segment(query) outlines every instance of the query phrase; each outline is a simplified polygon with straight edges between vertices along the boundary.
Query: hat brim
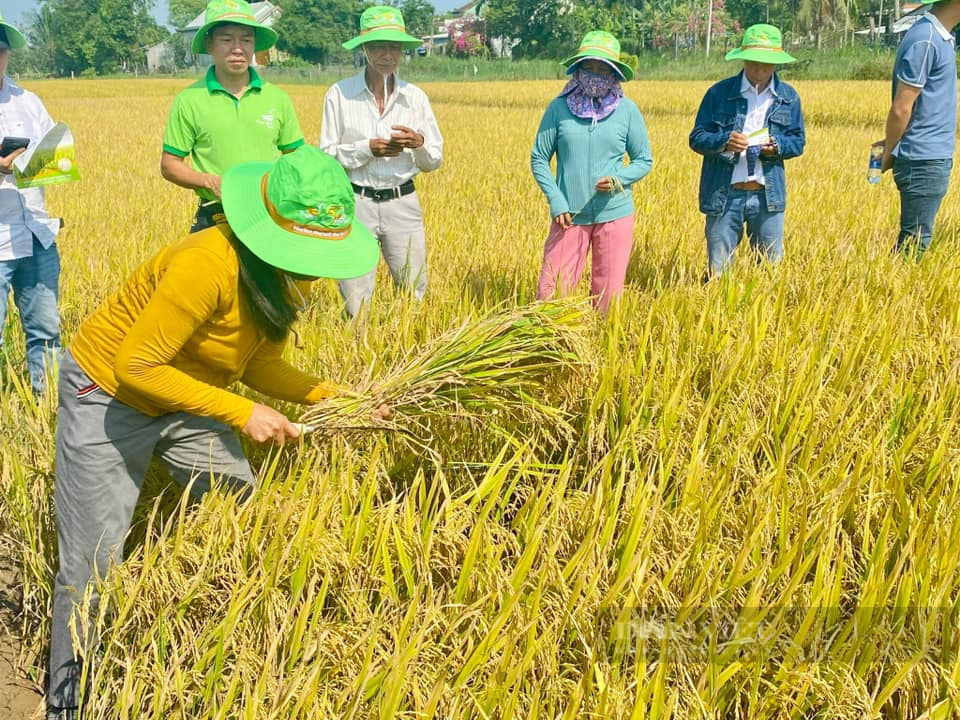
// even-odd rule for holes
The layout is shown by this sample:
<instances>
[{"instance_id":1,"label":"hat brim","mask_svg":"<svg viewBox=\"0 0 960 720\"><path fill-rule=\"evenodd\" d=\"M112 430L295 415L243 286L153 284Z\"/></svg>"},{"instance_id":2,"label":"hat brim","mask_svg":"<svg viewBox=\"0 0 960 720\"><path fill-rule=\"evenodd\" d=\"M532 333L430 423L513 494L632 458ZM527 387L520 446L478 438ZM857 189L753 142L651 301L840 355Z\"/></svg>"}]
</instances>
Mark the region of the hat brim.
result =
<instances>
[{"instance_id":1,"label":"hat brim","mask_svg":"<svg viewBox=\"0 0 960 720\"><path fill-rule=\"evenodd\" d=\"M609 64L617 70L623 79L628 81L633 79L634 75L633 69L629 65L605 56L594 53L578 53L560 62L567 68L567 74L572 73L575 64L583 60L590 59L599 60Z\"/></svg>"},{"instance_id":2,"label":"hat brim","mask_svg":"<svg viewBox=\"0 0 960 720\"><path fill-rule=\"evenodd\" d=\"M255 32L255 52L261 52L269 49L276 44L278 37L277 32L268 27L239 18L232 18L228 20L218 20L206 23L197 32L193 39L191 46L191 51L193 55L207 54L205 43L206 38L211 29L220 24L231 24L242 25L253 28Z\"/></svg>"},{"instance_id":3,"label":"hat brim","mask_svg":"<svg viewBox=\"0 0 960 720\"><path fill-rule=\"evenodd\" d=\"M27 43L23 34L16 28L8 23L0 21L0 27L2 27L6 34L8 47L12 49L16 49L26 47Z\"/></svg>"},{"instance_id":4,"label":"hat brim","mask_svg":"<svg viewBox=\"0 0 960 720\"><path fill-rule=\"evenodd\" d=\"M308 237L287 231L276 224L270 216L265 205L261 189L262 177L274 167L274 163L246 163L232 167L224 176L222 182L222 201L228 224L240 241L264 262L281 270L306 276L340 279L354 278L364 275L377 266L380 252L377 240L368 229L355 219L350 233L344 239L334 240Z\"/></svg>"},{"instance_id":5,"label":"hat brim","mask_svg":"<svg viewBox=\"0 0 960 720\"><path fill-rule=\"evenodd\" d=\"M350 39L342 43L342 47L349 50L354 49L363 44L371 42L395 42L400 43L403 50L413 50L423 45L423 41L420 39L401 31L393 29L386 29L382 30L373 30Z\"/></svg>"},{"instance_id":6,"label":"hat brim","mask_svg":"<svg viewBox=\"0 0 960 720\"><path fill-rule=\"evenodd\" d=\"M725 60L729 61L736 60L743 60L769 64L788 64L796 61L796 59L781 49L773 50L759 49L755 48L746 50L740 48L736 48L725 54Z\"/></svg>"},{"instance_id":7,"label":"hat brim","mask_svg":"<svg viewBox=\"0 0 960 720\"><path fill-rule=\"evenodd\" d=\"M610 67L617 73L621 80L629 79L625 75L625 71L618 66L615 62L609 59L600 57L582 58L584 59L593 59L602 62ZM566 70L566 75L572 75L582 60L570 64Z\"/></svg>"}]
</instances>

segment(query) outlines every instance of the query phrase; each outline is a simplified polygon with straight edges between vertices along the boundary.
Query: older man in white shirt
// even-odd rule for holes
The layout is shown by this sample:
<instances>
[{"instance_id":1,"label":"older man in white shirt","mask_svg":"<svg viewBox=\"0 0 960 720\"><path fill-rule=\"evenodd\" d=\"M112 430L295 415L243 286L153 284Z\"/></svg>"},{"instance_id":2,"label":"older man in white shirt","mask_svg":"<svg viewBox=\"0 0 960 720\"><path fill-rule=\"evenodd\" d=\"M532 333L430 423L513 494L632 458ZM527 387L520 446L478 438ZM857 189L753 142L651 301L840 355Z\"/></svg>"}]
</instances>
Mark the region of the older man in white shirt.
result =
<instances>
[{"instance_id":1,"label":"older man in white shirt","mask_svg":"<svg viewBox=\"0 0 960 720\"><path fill-rule=\"evenodd\" d=\"M421 46L421 41L406 34L402 14L393 7L378 6L366 9L360 19L361 33L342 45L349 50L361 46L368 60L364 71L331 87L325 97L320 147L339 161L345 169L354 187L357 219L377 236L395 284L411 291L418 300L424 296L427 283L425 236L422 213L414 184L416 174L437 169L442 161L443 141L428 99L422 90L399 79L396 74L402 51ZM339 281L347 315L354 317L373 295L376 275L375 269L363 277Z\"/></svg>"},{"instance_id":2,"label":"older man in white shirt","mask_svg":"<svg viewBox=\"0 0 960 720\"><path fill-rule=\"evenodd\" d=\"M60 346L60 320L58 306L60 263L56 240L60 224L59 219L49 217L46 211L43 188L18 189L12 174L13 162L24 150L18 149L0 158L0 351L11 288L26 340L27 363L33 392L38 396L46 391L48 373L56 367ZM23 34L0 18L0 134L4 138L26 138L34 145L55 125L43 104L36 95L16 85L6 74L10 50L26 46Z\"/></svg>"}]
</instances>

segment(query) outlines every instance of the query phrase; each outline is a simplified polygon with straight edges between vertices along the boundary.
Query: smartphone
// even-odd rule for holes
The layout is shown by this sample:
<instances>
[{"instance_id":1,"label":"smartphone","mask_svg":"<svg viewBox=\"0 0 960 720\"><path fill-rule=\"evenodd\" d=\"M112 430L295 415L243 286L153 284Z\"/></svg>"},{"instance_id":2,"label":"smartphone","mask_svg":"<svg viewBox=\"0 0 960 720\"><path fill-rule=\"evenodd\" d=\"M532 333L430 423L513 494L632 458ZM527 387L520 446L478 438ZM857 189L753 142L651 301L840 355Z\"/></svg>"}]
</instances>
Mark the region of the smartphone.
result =
<instances>
[{"instance_id":1,"label":"smartphone","mask_svg":"<svg viewBox=\"0 0 960 720\"><path fill-rule=\"evenodd\" d=\"M22 148L24 149L28 147L30 143L29 138L7 136L3 138L2 143L0 143L0 157L6 157L15 151Z\"/></svg>"}]
</instances>

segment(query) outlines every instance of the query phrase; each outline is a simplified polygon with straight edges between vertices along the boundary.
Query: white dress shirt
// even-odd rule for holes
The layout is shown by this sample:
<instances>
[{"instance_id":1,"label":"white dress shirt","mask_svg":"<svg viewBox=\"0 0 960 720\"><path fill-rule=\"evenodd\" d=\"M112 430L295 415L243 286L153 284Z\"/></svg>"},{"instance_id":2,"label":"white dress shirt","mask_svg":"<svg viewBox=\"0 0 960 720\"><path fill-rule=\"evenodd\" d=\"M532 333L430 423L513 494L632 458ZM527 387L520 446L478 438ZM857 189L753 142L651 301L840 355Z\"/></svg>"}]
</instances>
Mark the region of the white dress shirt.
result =
<instances>
[{"instance_id":1,"label":"white dress shirt","mask_svg":"<svg viewBox=\"0 0 960 720\"><path fill-rule=\"evenodd\" d=\"M776 97L773 87L773 77L762 92L758 92L757 88L751 84L744 73L741 82L741 93L747 100L747 112L742 133L747 135L763 128L771 105ZM761 184L765 183L763 168L759 156L756 161L754 178L749 178L748 173L746 151L739 153L739 158L734 168L731 183L745 182L749 179Z\"/></svg>"},{"instance_id":2,"label":"white dress shirt","mask_svg":"<svg viewBox=\"0 0 960 720\"><path fill-rule=\"evenodd\" d=\"M11 260L32 256L34 235L45 249L54 243L59 229L59 219L49 217L45 208L43 188L18 189L12 174L0 174L0 261ZM8 77L4 77L0 95L0 137L29 137L32 147L53 127L54 123L41 101L35 94L19 87Z\"/></svg>"},{"instance_id":3,"label":"white dress shirt","mask_svg":"<svg viewBox=\"0 0 960 720\"><path fill-rule=\"evenodd\" d=\"M364 70L357 75L340 81L328 90L325 97L319 148L338 159L354 184L380 189L396 187L411 179L421 171L429 172L438 168L442 162L443 140L427 96L421 89L394 76L395 90L386 100L383 115L379 112L375 97L366 84ZM395 157L374 157L368 142L374 138L389 139L393 125L402 125L410 128L424 136L424 145L414 150L406 149Z\"/></svg>"}]
</instances>

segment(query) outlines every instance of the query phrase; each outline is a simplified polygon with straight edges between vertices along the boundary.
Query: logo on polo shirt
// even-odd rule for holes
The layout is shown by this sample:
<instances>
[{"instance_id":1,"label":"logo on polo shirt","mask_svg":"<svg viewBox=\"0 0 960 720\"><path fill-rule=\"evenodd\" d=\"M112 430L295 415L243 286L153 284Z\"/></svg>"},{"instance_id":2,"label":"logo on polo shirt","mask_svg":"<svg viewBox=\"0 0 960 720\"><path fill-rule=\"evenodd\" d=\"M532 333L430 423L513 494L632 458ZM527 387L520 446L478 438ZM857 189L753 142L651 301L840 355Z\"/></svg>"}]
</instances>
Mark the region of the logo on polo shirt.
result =
<instances>
[{"instance_id":1,"label":"logo on polo shirt","mask_svg":"<svg viewBox=\"0 0 960 720\"><path fill-rule=\"evenodd\" d=\"M260 118L257 122L265 126L269 129L275 129L275 125L276 117L275 113L271 108L271 111L267 113L262 114Z\"/></svg>"}]
</instances>

